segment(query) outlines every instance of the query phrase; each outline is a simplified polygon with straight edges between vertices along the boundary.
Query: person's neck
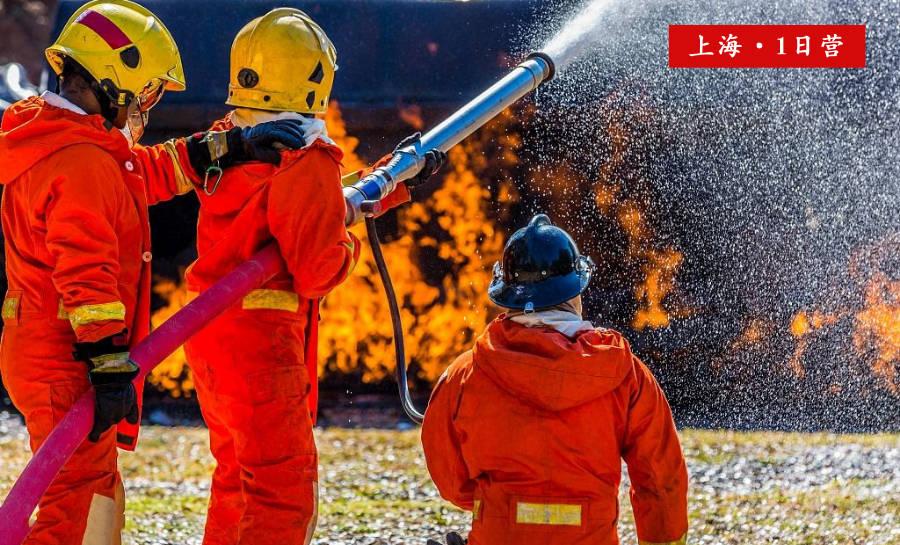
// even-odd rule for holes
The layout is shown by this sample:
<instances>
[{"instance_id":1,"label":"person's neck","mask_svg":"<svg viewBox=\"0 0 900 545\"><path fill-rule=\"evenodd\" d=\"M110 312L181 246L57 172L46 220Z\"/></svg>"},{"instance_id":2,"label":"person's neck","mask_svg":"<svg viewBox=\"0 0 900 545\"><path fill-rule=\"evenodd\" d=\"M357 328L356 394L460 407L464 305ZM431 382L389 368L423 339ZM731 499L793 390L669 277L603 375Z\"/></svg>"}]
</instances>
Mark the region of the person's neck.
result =
<instances>
[{"instance_id":1,"label":"person's neck","mask_svg":"<svg viewBox=\"0 0 900 545\"><path fill-rule=\"evenodd\" d=\"M573 305L569 301L550 307L527 312L519 309L508 309L505 313L506 317L510 318L518 316L538 314L542 313L561 312L565 312L575 315L579 320L583 319L581 312Z\"/></svg>"},{"instance_id":2,"label":"person's neck","mask_svg":"<svg viewBox=\"0 0 900 545\"><path fill-rule=\"evenodd\" d=\"M61 89L58 95L71 103L80 108L89 115L101 114L100 109L96 99L92 93L88 95L82 91L74 91L70 89Z\"/></svg>"}]
</instances>

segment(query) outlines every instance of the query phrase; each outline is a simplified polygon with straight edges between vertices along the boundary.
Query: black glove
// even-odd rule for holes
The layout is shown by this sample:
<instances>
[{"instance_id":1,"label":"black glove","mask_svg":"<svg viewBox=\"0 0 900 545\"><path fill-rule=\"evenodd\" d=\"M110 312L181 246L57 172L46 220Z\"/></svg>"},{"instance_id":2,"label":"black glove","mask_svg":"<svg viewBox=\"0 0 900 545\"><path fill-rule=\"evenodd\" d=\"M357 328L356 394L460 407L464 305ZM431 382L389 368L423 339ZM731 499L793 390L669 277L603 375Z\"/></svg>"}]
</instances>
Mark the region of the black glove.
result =
<instances>
[{"instance_id":1,"label":"black glove","mask_svg":"<svg viewBox=\"0 0 900 545\"><path fill-rule=\"evenodd\" d=\"M410 190L423 184L434 174L440 169L447 159L447 154L439 149L433 149L425 153L425 165L416 175L411 178L404 181L405 186ZM421 133L415 133L407 137L396 146L393 153L397 153L401 149L418 141L421 137Z\"/></svg>"},{"instance_id":2,"label":"black glove","mask_svg":"<svg viewBox=\"0 0 900 545\"><path fill-rule=\"evenodd\" d=\"M447 545L466 545L468 541L467 539L463 539L457 532L451 532L446 535L446 539ZM444 545L438 541L433 540L429 539L426 545Z\"/></svg>"},{"instance_id":3,"label":"black glove","mask_svg":"<svg viewBox=\"0 0 900 545\"><path fill-rule=\"evenodd\" d=\"M261 123L252 127L241 128L235 127L226 131L209 131L202 133L197 133L186 139L187 152L192 166L199 176L205 176L210 167L226 168L235 164L250 161L257 161L276 165L280 165L281 158L279 150L284 149L294 150L303 148L306 144L304 137L303 122L298 120L276 120L271 122Z\"/></svg>"},{"instance_id":4,"label":"black glove","mask_svg":"<svg viewBox=\"0 0 900 545\"><path fill-rule=\"evenodd\" d=\"M127 331L90 343L75 343L74 358L87 363L89 371L89 379L95 390L95 409L94 422L88 438L91 442L97 442L103 433L124 419L131 424L137 424L139 419L139 411L136 392L132 382L139 373L139 366L129 358L127 347Z\"/></svg>"}]
</instances>

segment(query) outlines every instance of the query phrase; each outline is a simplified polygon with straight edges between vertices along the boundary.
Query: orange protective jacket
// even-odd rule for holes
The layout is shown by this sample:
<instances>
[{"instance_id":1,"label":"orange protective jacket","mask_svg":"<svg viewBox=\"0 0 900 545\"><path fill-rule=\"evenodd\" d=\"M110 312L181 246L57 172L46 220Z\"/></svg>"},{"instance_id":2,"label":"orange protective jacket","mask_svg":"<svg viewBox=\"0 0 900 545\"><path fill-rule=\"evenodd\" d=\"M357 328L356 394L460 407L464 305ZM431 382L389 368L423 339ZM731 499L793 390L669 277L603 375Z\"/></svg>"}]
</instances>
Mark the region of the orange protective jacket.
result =
<instances>
[{"instance_id":1,"label":"orange protective jacket","mask_svg":"<svg viewBox=\"0 0 900 545\"><path fill-rule=\"evenodd\" d=\"M302 316L306 339L293 348L305 357L310 379L310 404L315 421L317 364L315 355L319 300L347 278L360 256L360 241L344 227L345 205L339 182L342 151L336 146L318 140L302 150L282 152L282 164L277 166L261 163L248 163L227 169L212 196L200 189L203 182L192 170L189 176L196 185L201 207L199 214L197 242L198 258L185 272L189 291L200 293L273 241L277 241L284 264L283 271L245 299L243 305L263 309L268 305L283 305ZM230 114L210 127L211 131L225 131L234 127ZM185 149L179 147L181 164L189 164ZM257 352L265 354L268 341L262 338ZM280 346L267 351L271 354L290 347Z\"/></svg>"},{"instance_id":2,"label":"orange protective jacket","mask_svg":"<svg viewBox=\"0 0 900 545\"><path fill-rule=\"evenodd\" d=\"M469 540L470 545L617 545L618 494L622 458L627 463L637 532L641 544L683 544L688 527L686 498L688 475L668 402L648 368L631 353L628 343L618 332L602 329L582 331L573 339L545 326L529 328L501 316L491 323L472 349L459 357L441 377L426 412L422 436L428 469L443 498L475 514Z\"/></svg>"},{"instance_id":3,"label":"orange protective jacket","mask_svg":"<svg viewBox=\"0 0 900 545\"><path fill-rule=\"evenodd\" d=\"M0 133L0 157L5 158L0 172L0 182L4 187L2 205L8 287L2 313L5 325L3 336L4 359L9 359L11 365L40 365L28 360L26 347L40 345L42 353L59 361L71 358L74 342L92 342L128 329L132 346L149 333L151 241L147 206L193 189L175 163L166 157L168 146L130 148L124 136L98 115L82 115L46 104L41 98L31 98L15 104L4 113ZM124 422L119 425L119 446L133 451L139 427Z\"/></svg>"}]
</instances>

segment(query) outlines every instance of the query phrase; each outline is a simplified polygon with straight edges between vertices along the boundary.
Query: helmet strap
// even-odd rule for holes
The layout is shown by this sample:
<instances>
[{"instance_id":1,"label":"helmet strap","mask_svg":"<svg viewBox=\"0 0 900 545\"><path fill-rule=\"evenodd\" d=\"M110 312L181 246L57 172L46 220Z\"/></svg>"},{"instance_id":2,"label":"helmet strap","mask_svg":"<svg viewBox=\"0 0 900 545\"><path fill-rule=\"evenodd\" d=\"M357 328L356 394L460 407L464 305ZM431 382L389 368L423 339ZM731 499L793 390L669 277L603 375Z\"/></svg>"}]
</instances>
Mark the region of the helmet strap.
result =
<instances>
[{"instance_id":1,"label":"helmet strap","mask_svg":"<svg viewBox=\"0 0 900 545\"><path fill-rule=\"evenodd\" d=\"M102 118L113 124L118 115L118 107L113 106L113 101L96 80L92 80L90 86L100 106Z\"/></svg>"}]
</instances>

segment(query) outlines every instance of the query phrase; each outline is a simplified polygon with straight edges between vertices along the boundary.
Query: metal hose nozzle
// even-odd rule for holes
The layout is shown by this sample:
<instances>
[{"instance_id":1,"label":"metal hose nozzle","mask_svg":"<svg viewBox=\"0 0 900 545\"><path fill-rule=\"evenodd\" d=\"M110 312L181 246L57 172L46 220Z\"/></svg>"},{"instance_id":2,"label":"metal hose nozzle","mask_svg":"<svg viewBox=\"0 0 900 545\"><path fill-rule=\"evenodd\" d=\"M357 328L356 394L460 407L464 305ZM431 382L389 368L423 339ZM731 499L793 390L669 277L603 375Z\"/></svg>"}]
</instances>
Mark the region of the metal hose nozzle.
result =
<instances>
[{"instance_id":1,"label":"metal hose nozzle","mask_svg":"<svg viewBox=\"0 0 900 545\"><path fill-rule=\"evenodd\" d=\"M345 223L349 226L361 221L365 215L360 211L361 202L368 200L379 200L393 191L398 183L416 175L424 165L426 152L435 149L447 151L493 118L511 104L554 76L555 68L552 59L545 53L535 52L503 78L441 123L426 133L417 141L397 151L388 164L376 170L353 185L344 188L344 194L347 205Z\"/></svg>"}]
</instances>

